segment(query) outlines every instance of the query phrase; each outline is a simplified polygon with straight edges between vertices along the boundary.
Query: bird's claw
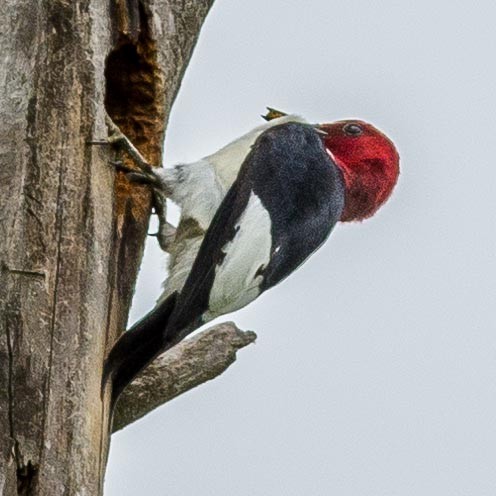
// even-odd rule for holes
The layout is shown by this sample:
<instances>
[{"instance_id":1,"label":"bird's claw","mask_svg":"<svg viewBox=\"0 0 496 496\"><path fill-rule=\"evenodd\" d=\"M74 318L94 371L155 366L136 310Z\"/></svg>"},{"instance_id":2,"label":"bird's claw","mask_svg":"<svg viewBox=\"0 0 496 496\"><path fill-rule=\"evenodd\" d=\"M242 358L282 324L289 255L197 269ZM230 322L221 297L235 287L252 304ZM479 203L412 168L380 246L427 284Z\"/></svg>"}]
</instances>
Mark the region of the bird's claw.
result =
<instances>
[{"instance_id":1,"label":"bird's claw","mask_svg":"<svg viewBox=\"0 0 496 496\"><path fill-rule=\"evenodd\" d=\"M161 248L164 252L169 252L175 240L176 234L176 229L171 223L167 222L165 204L166 199L162 191L158 190L157 188L153 188L153 206L154 212L157 216L159 221L158 231L148 235L156 237Z\"/></svg>"},{"instance_id":2,"label":"bird's claw","mask_svg":"<svg viewBox=\"0 0 496 496\"><path fill-rule=\"evenodd\" d=\"M160 187L159 179L157 177L154 173L148 173L144 172L131 168L126 165L120 160L113 160L109 163L119 172L123 172L126 176L129 181L138 184L143 184L150 185L156 187Z\"/></svg>"},{"instance_id":3,"label":"bird's claw","mask_svg":"<svg viewBox=\"0 0 496 496\"><path fill-rule=\"evenodd\" d=\"M131 182L138 184L145 184L159 187L160 185L158 178L154 174L141 172L131 171L126 174L127 179Z\"/></svg>"},{"instance_id":4,"label":"bird's claw","mask_svg":"<svg viewBox=\"0 0 496 496\"><path fill-rule=\"evenodd\" d=\"M115 159L110 161L110 165L112 165L116 170L120 172L129 173L133 172L133 169L125 165L122 160L119 160Z\"/></svg>"},{"instance_id":5,"label":"bird's claw","mask_svg":"<svg viewBox=\"0 0 496 496\"><path fill-rule=\"evenodd\" d=\"M125 150L133 160L139 170L126 166L121 160L113 160L111 163L117 171L124 172L128 180L134 183L151 185L153 194L153 206L156 214L159 220L159 228L157 234L149 234L156 237L160 246L164 251L169 251L171 246L174 242L176 230L172 225L167 222L165 206L166 199L164 186L151 164L150 165L133 144L124 134L107 114L106 121L108 129L108 138L106 142L102 141L87 142L90 144L113 144L117 145Z\"/></svg>"},{"instance_id":6,"label":"bird's claw","mask_svg":"<svg viewBox=\"0 0 496 496\"><path fill-rule=\"evenodd\" d=\"M151 164L143 157L139 151L120 129L107 114L105 119L108 130L108 136L106 140L90 140L85 143L92 145L114 145L124 149L134 161L141 171L148 173L152 172L153 168Z\"/></svg>"},{"instance_id":7,"label":"bird's claw","mask_svg":"<svg viewBox=\"0 0 496 496\"><path fill-rule=\"evenodd\" d=\"M170 252L170 250L175 240L176 234L176 228L171 224L165 221L162 221L159 216L159 230L155 233L148 233L149 236L156 237L162 250L166 252Z\"/></svg>"},{"instance_id":8,"label":"bird's claw","mask_svg":"<svg viewBox=\"0 0 496 496\"><path fill-rule=\"evenodd\" d=\"M176 228L168 222L160 223L158 231L153 233L148 233L148 236L157 238L157 239L162 250L169 252L171 247L174 242L176 234Z\"/></svg>"},{"instance_id":9,"label":"bird's claw","mask_svg":"<svg viewBox=\"0 0 496 496\"><path fill-rule=\"evenodd\" d=\"M123 142L129 141L127 137L123 134L119 127L107 116L106 118L106 122L108 130L108 142L111 144L117 144Z\"/></svg>"}]
</instances>

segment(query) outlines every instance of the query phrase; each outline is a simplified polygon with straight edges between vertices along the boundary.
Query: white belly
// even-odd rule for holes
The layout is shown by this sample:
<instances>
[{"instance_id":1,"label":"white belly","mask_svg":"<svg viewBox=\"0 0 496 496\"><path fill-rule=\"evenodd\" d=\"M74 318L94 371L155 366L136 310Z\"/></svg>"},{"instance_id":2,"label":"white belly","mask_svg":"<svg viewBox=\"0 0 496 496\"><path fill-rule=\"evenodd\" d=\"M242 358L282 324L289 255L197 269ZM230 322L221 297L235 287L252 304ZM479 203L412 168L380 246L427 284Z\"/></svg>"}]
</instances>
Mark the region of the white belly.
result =
<instances>
[{"instance_id":1,"label":"white belly","mask_svg":"<svg viewBox=\"0 0 496 496\"><path fill-rule=\"evenodd\" d=\"M204 317L206 321L223 314L231 312L243 307L259 296L260 292L259 287L262 277L259 271L268 265L270 259L271 245L271 224L269 215L258 197L252 192L246 209L237 224L237 232L233 240L224 246L223 251L226 255L221 265L216 268L215 281L210 293L209 306L209 311Z\"/></svg>"}]
</instances>

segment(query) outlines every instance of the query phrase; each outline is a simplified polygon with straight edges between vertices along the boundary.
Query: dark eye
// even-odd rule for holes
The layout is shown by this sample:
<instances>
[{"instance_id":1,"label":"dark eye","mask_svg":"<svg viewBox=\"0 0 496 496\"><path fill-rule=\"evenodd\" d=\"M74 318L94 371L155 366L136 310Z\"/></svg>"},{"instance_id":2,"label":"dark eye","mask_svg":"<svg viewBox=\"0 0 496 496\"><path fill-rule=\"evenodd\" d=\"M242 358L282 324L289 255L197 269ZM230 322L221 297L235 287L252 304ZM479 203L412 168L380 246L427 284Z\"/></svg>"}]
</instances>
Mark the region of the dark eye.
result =
<instances>
[{"instance_id":1,"label":"dark eye","mask_svg":"<svg viewBox=\"0 0 496 496\"><path fill-rule=\"evenodd\" d=\"M344 133L348 135L348 136L352 136L354 137L359 136L363 133L363 129L360 125L353 123L347 123L343 128Z\"/></svg>"}]
</instances>

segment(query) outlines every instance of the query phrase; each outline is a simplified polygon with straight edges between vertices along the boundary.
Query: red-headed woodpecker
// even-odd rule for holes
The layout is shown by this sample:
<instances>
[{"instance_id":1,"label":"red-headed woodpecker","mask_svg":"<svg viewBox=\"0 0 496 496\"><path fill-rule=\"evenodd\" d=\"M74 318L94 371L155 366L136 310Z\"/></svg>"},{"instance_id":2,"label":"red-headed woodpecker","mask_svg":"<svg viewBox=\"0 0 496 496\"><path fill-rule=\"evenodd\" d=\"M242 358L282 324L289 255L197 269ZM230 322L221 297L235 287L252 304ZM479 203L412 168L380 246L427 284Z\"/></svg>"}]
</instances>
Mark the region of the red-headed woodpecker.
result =
<instances>
[{"instance_id":1,"label":"red-headed woodpecker","mask_svg":"<svg viewBox=\"0 0 496 496\"><path fill-rule=\"evenodd\" d=\"M146 173L154 185L182 208L181 222L194 224L193 234L175 242L181 244L182 259L173 259L164 293L153 310L122 336L110 352L105 368L105 380L112 377L113 403L126 385L155 357L178 342L195 329L214 318L243 307L296 270L327 238L338 221L360 221L374 214L390 195L399 175L399 156L392 142L372 125L358 120L339 121L331 124L311 125L297 117L282 115L259 127L210 156L195 163Z\"/></svg>"}]
</instances>

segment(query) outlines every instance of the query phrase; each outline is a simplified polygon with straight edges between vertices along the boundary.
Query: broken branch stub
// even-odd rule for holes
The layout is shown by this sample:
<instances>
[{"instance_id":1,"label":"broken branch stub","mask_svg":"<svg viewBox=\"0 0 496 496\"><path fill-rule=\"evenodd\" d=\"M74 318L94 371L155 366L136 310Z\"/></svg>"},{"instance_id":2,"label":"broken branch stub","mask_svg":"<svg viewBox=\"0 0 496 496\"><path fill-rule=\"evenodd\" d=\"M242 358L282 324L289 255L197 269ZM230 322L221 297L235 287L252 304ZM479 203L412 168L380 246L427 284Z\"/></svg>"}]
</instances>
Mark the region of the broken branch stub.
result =
<instances>
[{"instance_id":1,"label":"broken branch stub","mask_svg":"<svg viewBox=\"0 0 496 496\"><path fill-rule=\"evenodd\" d=\"M237 328L233 322L226 322L201 332L177 345L159 357L124 390L116 406L113 423L113 432L120 430L129 424L141 418L151 411L174 398L222 374L236 359L236 351L256 341L256 334L251 331L243 331Z\"/></svg>"}]
</instances>

